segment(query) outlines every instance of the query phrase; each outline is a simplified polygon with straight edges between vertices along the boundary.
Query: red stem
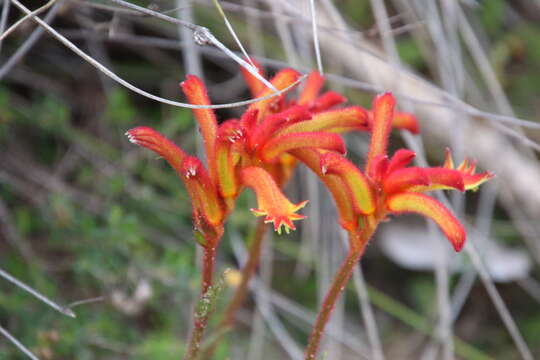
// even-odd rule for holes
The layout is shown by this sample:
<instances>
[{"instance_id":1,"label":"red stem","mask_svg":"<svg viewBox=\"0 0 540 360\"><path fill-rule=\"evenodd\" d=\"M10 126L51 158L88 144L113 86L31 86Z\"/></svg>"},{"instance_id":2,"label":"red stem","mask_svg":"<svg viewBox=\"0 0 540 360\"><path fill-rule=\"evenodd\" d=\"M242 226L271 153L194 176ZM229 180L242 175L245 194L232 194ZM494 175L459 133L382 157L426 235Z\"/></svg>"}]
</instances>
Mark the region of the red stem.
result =
<instances>
[{"instance_id":1,"label":"red stem","mask_svg":"<svg viewBox=\"0 0 540 360\"><path fill-rule=\"evenodd\" d=\"M208 323L209 315L209 311L199 314L196 308L194 315L192 331L189 342L188 349L184 357L184 360L196 360L200 347L203 335ZM204 246L203 263L203 267L201 283L201 292L200 299L203 299L213 282L213 278L216 250L216 246ZM208 242L212 244L217 244L217 242Z\"/></svg>"},{"instance_id":2,"label":"red stem","mask_svg":"<svg viewBox=\"0 0 540 360\"><path fill-rule=\"evenodd\" d=\"M265 223L263 218L259 218L257 223L254 235L250 246L248 260L242 270L242 276L241 281L236 290L230 302L225 311L225 315L220 324L220 328L231 326L234 323L236 314L238 310L243 303L246 297L249 282L256 270L259 263L263 241L267 228L267 224Z\"/></svg>"},{"instance_id":3,"label":"red stem","mask_svg":"<svg viewBox=\"0 0 540 360\"><path fill-rule=\"evenodd\" d=\"M217 332L233 325L235 321L236 314L238 310L244 302L246 297L250 279L253 277L258 265L261 253L263 241L268 227L263 218L259 218L255 230L250 246L249 251L248 259L242 270L242 274L241 281L236 290L224 313L224 316L220 322L216 330ZM211 359L221 338L217 338L204 353L203 359Z\"/></svg>"},{"instance_id":4,"label":"red stem","mask_svg":"<svg viewBox=\"0 0 540 360\"><path fill-rule=\"evenodd\" d=\"M360 233L349 233L350 245L349 253L336 274L332 284L326 295L323 303L310 336L308 345L305 354L305 360L315 360L319 349L321 339L329 319L339 297L345 288L351 276L355 266L363 255L365 247L375 228L369 227Z\"/></svg>"}]
</instances>

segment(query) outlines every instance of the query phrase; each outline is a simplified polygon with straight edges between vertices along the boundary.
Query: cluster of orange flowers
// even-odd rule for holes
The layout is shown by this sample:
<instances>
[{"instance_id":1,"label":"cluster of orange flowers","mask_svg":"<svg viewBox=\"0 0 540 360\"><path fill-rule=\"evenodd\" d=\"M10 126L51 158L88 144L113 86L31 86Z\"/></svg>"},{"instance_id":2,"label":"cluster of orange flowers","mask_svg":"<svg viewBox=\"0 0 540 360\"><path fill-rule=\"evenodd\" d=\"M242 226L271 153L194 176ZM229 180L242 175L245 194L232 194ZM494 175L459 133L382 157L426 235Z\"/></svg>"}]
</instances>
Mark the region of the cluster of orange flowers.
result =
<instances>
[{"instance_id":1,"label":"cluster of orange flowers","mask_svg":"<svg viewBox=\"0 0 540 360\"><path fill-rule=\"evenodd\" d=\"M386 152L391 128L405 129L413 133L419 133L418 123L414 115L395 111L395 99L389 92L376 97L371 110L356 106L341 107L346 100L341 94L331 91L320 94L325 79L316 71L311 73L297 98L291 99L284 95L269 97L273 92L248 72L242 71L254 98L265 98L250 105L239 119L231 119L218 123L214 111L206 107L211 104L204 84L196 76L190 76L180 85L190 104L204 106L193 111L204 142L207 167L197 158L188 154L158 132L148 127L137 127L126 132L130 141L153 151L163 157L176 171L184 183L191 198L196 235L205 250L202 293L211 285L215 250L223 233L223 226L240 192L249 186L257 195L258 207L250 210L257 216L265 216L265 222L272 223L278 233L295 229L294 221L304 219L298 212L308 201L293 204L280 190L291 177L297 164L302 162L316 174L332 194L338 210L340 224L348 233L352 257L335 279L345 284L352 270L352 265L359 260L367 243L378 226L389 214L416 213L436 221L457 252L463 247L466 235L463 226L445 206L424 192L439 189L452 189L463 191L475 188L492 177L490 172L475 174L475 163L466 159L456 168L448 150L443 167L408 167L416 153L405 149L398 150L390 158ZM346 148L341 134L354 131L371 132L371 140L365 166L362 170L346 158ZM307 353L311 359L317 351L320 335L342 286L337 286L327 297L327 313L321 312L316 326L321 328L314 332ZM300 74L292 69L284 69L277 73L270 82L278 90L287 89L299 79ZM201 336L206 320L194 323Z\"/></svg>"}]
</instances>

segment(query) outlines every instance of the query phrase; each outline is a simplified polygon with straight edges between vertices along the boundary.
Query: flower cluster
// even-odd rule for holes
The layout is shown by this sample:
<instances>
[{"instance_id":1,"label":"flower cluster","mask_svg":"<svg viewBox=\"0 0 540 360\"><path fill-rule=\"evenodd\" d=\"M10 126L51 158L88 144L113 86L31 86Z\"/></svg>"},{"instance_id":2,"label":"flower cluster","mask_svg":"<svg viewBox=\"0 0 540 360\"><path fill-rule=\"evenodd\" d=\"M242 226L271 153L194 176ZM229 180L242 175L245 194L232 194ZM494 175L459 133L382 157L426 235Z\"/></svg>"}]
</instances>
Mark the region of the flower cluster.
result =
<instances>
[{"instance_id":1,"label":"flower cluster","mask_svg":"<svg viewBox=\"0 0 540 360\"><path fill-rule=\"evenodd\" d=\"M137 127L126 132L130 141L153 151L165 159L175 170L184 183L191 199L195 232L204 249L202 292L203 296L211 285L216 248L222 235L225 221L234 208L237 197L248 186L256 193L258 207L250 210L257 216L264 216L264 223L272 223L278 233L295 229L294 221L306 218L297 212L308 202L292 203L281 190L290 178L298 162L303 163L316 174L332 194L338 210L340 224L349 234L349 255L338 272L317 319L306 353L306 359L315 359L322 333L336 300L346 284L367 243L381 222L391 214L416 213L432 219L437 223L457 252L463 247L465 240L464 228L451 212L440 202L426 195L427 190L452 189L463 191L475 188L493 176L490 172L475 174L475 163L467 159L456 168L448 149L443 166L426 168L409 166L416 153L402 148L389 157L387 147L392 128L404 129L414 133L419 133L418 122L412 114L395 112L395 98L388 93L377 96L370 111L358 106L338 107L347 100L341 94L331 91L320 94L325 79L317 72L311 72L297 99L288 99L286 94L270 97L273 92L248 72L242 71L253 97L262 99L251 104L238 119L231 119L218 123L204 84L196 76L188 76L181 87L189 102L202 107L193 110L205 145L206 166L197 158L190 155L155 130L147 127ZM372 134L365 166L363 171L346 158L346 148L341 134L353 131L366 131ZM194 328L186 359L196 358L203 332L207 324L207 317L195 317ZM270 82L278 90L290 89L298 80L301 74L291 69L284 69L277 73ZM241 286L231 308L233 312L241 301L249 279L258 260L258 251L254 251Z\"/></svg>"},{"instance_id":2,"label":"flower cluster","mask_svg":"<svg viewBox=\"0 0 540 360\"><path fill-rule=\"evenodd\" d=\"M253 103L239 119L231 119L218 124L214 111L209 109L195 109L194 114L198 122L204 143L208 168L198 159L189 155L179 147L156 131L147 127L137 127L126 132L130 141L158 153L174 168L183 181L192 200L194 222L198 231L208 240L220 236L225 219L234 206L235 200L244 187L252 187L257 196L258 208L252 210L255 215L266 216L266 221L274 223L274 229L280 234L283 227L287 233L296 228L292 221L304 218L296 212L307 203L292 204L283 194L280 189L290 177L297 162L292 155L295 151L304 150L345 154L345 145L339 133L351 131L369 131L373 123L373 117L370 112L358 106L334 108L347 100L341 94L331 91L318 96L324 80L317 72L312 72L298 99L289 101L283 95ZM211 105L203 83L196 76L189 76L180 86L192 105ZM279 90L285 89L298 80L300 74L293 69L283 69L270 82ZM416 120L410 114L398 113L393 118L394 126L415 132L419 129ZM255 97L265 97L271 94L271 90L267 88L249 73L244 72L247 84Z\"/></svg>"},{"instance_id":3,"label":"flower cluster","mask_svg":"<svg viewBox=\"0 0 540 360\"><path fill-rule=\"evenodd\" d=\"M423 193L431 190L442 189L453 189L461 191L474 189L494 175L489 172L475 174L475 163L466 159L456 169L448 149L443 167L420 168L416 167L407 167L414 158L416 153L406 149L399 149L390 159L387 154L388 140L394 117L395 100L391 94L387 93L377 97L374 101L371 128L371 141L364 172L343 156L334 152L311 150L301 150L293 153L313 169L325 183L333 195L339 210L342 226L351 233L362 231L367 227L373 232L378 224L389 214L416 213L435 220L457 251L461 249L465 241L465 232L461 224L444 205ZM369 240L364 237L363 241Z\"/></svg>"}]
</instances>

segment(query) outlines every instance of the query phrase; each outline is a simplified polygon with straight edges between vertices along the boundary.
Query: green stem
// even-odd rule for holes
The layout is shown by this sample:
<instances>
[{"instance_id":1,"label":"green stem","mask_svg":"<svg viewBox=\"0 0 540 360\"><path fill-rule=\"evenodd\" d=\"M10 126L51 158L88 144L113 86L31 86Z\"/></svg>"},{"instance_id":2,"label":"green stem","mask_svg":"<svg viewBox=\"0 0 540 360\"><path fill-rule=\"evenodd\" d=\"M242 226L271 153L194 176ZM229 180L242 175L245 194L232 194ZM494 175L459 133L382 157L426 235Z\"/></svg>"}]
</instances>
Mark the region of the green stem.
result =
<instances>
[{"instance_id":1,"label":"green stem","mask_svg":"<svg viewBox=\"0 0 540 360\"><path fill-rule=\"evenodd\" d=\"M209 315L209 310L203 306L203 310L196 309L194 313L193 325L187 351L184 357L184 360L193 360L197 359L203 335L208 323ZM217 246L211 245L204 247L203 260L203 267L201 283L201 290L200 301L206 301L205 297L212 284L215 263L216 247ZM211 244L217 244L218 242L213 242L212 240Z\"/></svg>"}]
</instances>

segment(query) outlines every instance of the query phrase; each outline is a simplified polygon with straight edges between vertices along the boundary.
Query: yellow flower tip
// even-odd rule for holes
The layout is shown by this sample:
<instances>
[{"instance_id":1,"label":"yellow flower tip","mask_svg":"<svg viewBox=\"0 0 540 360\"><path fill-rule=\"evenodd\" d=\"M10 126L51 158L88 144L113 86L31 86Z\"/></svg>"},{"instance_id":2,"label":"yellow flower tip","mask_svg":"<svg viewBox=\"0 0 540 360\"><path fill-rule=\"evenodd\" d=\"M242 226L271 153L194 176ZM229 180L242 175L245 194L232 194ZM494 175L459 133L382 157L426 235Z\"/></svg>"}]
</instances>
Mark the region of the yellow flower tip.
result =
<instances>
[{"instance_id":1,"label":"yellow flower tip","mask_svg":"<svg viewBox=\"0 0 540 360\"><path fill-rule=\"evenodd\" d=\"M486 182L495 176L494 174L488 171L481 173L476 173L476 161L466 158L456 167L455 166L449 149L447 147L445 155L445 160L443 166L445 168L458 171L463 179L464 186L464 190L468 190L477 191L479 186L485 182Z\"/></svg>"},{"instance_id":2,"label":"yellow flower tip","mask_svg":"<svg viewBox=\"0 0 540 360\"><path fill-rule=\"evenodd\" d=\"M294 205L294 209L293 211L295 212L305 207L309 201L310 200L306 200ZM304 216L295 214L297 215L295 216L302 216L302 219L307 218Z\"/></svg>"},{"instance_id":3,"label":"yellow flower tip","mask_svg":"<svg viewBox=\"0 0 540 360\"><path fill-rule=\"evenodd\" d=\"M296 212L304 207L309 202L307 200L297 204L288 203L286 207L287 211L281 213L269 210L269 211L262 209L250 209L255 216L266 216L264 223L274 223L274 229L277 233L281 235L282 231L282 227L284 228L286 233L289 234L291 230L297 230L293 222L293 221L302 220L306 218L306 216L300 214L296 214Z\"/></svg>"}]
</instances>

